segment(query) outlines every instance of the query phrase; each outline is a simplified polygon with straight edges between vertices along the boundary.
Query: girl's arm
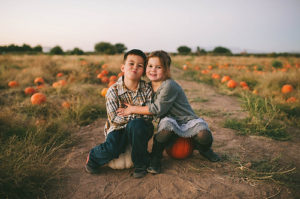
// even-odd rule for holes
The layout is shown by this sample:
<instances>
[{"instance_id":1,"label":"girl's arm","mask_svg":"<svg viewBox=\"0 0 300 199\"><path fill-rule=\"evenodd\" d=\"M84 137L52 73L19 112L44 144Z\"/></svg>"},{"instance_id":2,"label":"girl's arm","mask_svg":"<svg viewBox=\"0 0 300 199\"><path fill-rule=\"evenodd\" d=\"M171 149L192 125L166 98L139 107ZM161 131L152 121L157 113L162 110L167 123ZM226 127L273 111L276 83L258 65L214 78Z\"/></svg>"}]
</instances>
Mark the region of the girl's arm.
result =
<instances>
[{"instance_id":1,"label":"girl's arm","mask_svg":"<svg viewBox=\"0 0 300 199\"><path fill-rule=\"evenodd\" d=\"M151 114L153 113L149 112L149 107L147 106L136 106L124 103L127 107L125 108L120 108L117 110L118 116L127 116L131 114L150 115L153 115Z\"/></svg>"}]
</instances>

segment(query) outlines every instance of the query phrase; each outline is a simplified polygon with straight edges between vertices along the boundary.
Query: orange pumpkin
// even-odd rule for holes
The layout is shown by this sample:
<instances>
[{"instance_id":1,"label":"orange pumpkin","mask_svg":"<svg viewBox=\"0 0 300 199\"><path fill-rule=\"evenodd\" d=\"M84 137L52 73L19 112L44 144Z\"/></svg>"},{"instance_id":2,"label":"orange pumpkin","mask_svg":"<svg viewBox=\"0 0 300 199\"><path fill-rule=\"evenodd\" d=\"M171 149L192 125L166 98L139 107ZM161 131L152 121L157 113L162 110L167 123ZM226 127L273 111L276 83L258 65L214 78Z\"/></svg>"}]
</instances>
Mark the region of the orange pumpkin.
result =
<instances>
[{"instance_id":1,"label":"orange pumpkin","mask_svg":"<svg viewBox=\"0 0 300 199\"><path fill-rule=\"evenodd\" d=\"M285 94L288 93L292 92L293 90L293 89L292 85L288 84L285 84L283 87L282 85L281 92Z\"/></svg>"},{"instance_id":2,"label":"orange pumpkin","mask_svg":"<svg viewBox=\"0 0 300 199\"><path fill-rule=\"evenodd\" d=\"M249 90L251 89L247 86L243 86L242 89L245 90Z\"/></svg>"},{"instance_id":3,"label":"orange pumpkin","mask_svg":"<svg viewBox=\"0 0 300 199\"><path fill-rule=\"evenodd\" d=\"M66 80L60 80L58 81L61 86L65 86L67 84Z\"/></svg>"},{"instance_id":4,"label":"orange pumpkin","mask_svg":"<svg viewBox=\"0 0 300 199\"><path fill-rule=\"evenodd\" d=\"M213 68L212 64L211 66L210 64L208 67L209 70L212 70Z\"/></svg>"},{"instance_id":5,"label":"orange pumpkin","mask_svg":"<svg viewBox=\"0 0 300 199\"><path fill-rule=\"evenodd\" d=\"M108 75L109 72L107 70L103 70L101 73L101 74L106 75Z\"/></svg>"},{"instance_id":6,"label":"orange pumpkin","mask_svg":"<svg viewBox=\"0 0 300 199\"><path fill-rule=\"evenodd\" d=\"M35 77L34 83L38 85L43 84L44 84L44 79L41 77L37 77L36 79Z\"/></svg>"},{"instance_id":7,"label":"orange pumpkin","mask_svg":"<svg viewBox=\"0 0 300 199\"><path fill-rule=\"evenodd\" d=\"M31 95L35 93L37 91L32 87L28 87L24 89L24 93L27 95Z\"/></svg>"},{"instance_id":8,"label":"orange pumpkin","mask_svg":"<svg viewBox=\"0 0 300 199\"><path fill-rule=\"evenodd\" d=\"M289 103L293 103L297 101L297 98L295 97L291 97L287 99L286 102Z\"/></svg>"},{"instance_id":9,"label":"orange pumpkin","mask_svg":"<svg viewBox=\"0 0 300 199\"><path fill-rule=\"evenodd\" d=\"M54 82L52 85L52 87L57 88L61 86L59 82Z\"/></svg>"},{"instance_id":10,"label":"orange pumpkin","mask_svg":"<svg viewBox=\"0 0 300 199\"><path fill-rule=\"evenodd\" d=\"M63 106L61 107L68 108L66 109L70 108L70 103L66 101L64 101L61 105Z\"/></svg>"},{"instance_id":11,"label":"orange pumpkin","mask_svg":"<svg viewBox=\"0 0 300 199\"><path fill-rule=\"evenodd\" d=\"M195 66L194 69L194 70L199 71L200 69L200 67L199 66Z\"/></svg>"},{"instance_id":12,"label":"orange pumpkin","mask_svg":"<svg viewBox=\"0 0 300 199\"><path fill-rule=\"evenodd\" d=\"M107 76L103 76L101 79L101 82L104 83L109 83L109 78Z\"/></svg>"},{"instance_id":13,"label":"orange pumpkin","mask_svg":"<svg viewBox=\"0 0 300 199\"><path fill-rule=\"evenodd\" d=\"M233 80L229 80L227 84L227 87L232 88L234 88L238 85L237 82L236 82Z\"/></svg>"},{"instance_id":14,"label":"orange pumpkin","mask_svg":"<svg viewBox=\"0 0 300 199\"><path fill-rule=\"evenodd\" d=\"M60 72L60 73L57 74L56 77L62 77L64 74Z\"/></svg>"},{"instance_id":15,"label":"orange pumpkin","mask_svg":"<svg viewBox=\"0 0 300 199\"><path fill-rule=\"evenodd\" d=\"M246 82L242 81L240 83L241 88L242 87L248 86Z\"/></svg>"},{"instance_id":16,"label":"orange pumpkin","mask_svg":"<svg viewBox=\"0 0 300 199\"><path fill-rule=\"evenodd\" d=\"M31 103L35 105L39 105L45 102L46 102L46 96L44 94L40 93L36 93L32 95L31 98Z\"/></svg>"},{"instance_id":17,"label":"orange pumpkin","mask_svg":"<svg viewBox=\"0 0 300 199\"><path fill-rule=\"evenodd\" d=\"M193 150L193 148L192 143L190 138L186 138L180 137L179 136L172 146L166 149L167 154L171 157L177 159L182 159L186 158L192 154Z\"/></svg>"},{"instance_id":18,"label":"orange pumpkin","mask_svg":"<svg viewBox=\"0 0 300 199\"><path fill-rule=\"evenodd\" d=\"M228 76L223 76L221 80L222 84L223 83L230 80L231 78Z\"/></svg>"},{"instance_id":19,"label":"orange pumpkin","mask_svg":"<svg viewBox=\"0 0 300 199\"><path fill-rule=\"evenodd\" d=\"M115 81L119 78L117 76L113 75L111 77L110 75L109 81Z\"/></svg>"},{"instance_id":20,"label":"orange pumpkin","mask_svg":"<svg viewBox=\"0 0 300 199\"><path fill-rule=\"evenodd\" d=\"M9 81L8 86L12 88L13 87L17 87L19 85L17 81Z\"/></svg>"},{"instance_id":21,"label":"orange pumpkin","mask_svg":"<svg viewBox=\"0 0 300 199\"><path fill-rule=\"evenodd\" d=\"M109 87L116 83L116 81L110 81L108 85L108 87Z\"/></svg>"},{"instance_id":22,"label":"orange pumpkin","mask_svg":"<svg viewBox=\"0 0 300 199\"><path fill-rule=\"evenodd\" d=\"M202 74L206 74L209 73L209 70L202 70L201 72Z\"/></svg>"},{"instance_id":23,"label":"orange pumpkin","mask_svg":"<svg viewBox=\"0 0 300 199\"><path fill-rule=\"evenodd\" d=\"M107 92L108 88L104 88L102 89L100 95L101 93L101 96L105 97Z\"/></svg>"},{"instance_id":24,"label":"orange pumpkin","mask_svg":"<svg viewBox=\"0 0 300 199\"><path fill-rule=\"evenodd\" d=\"M120 72L118 75L118 77L120 77L124 75L124 72Z\"/></svg>"},{"instance_id":25,"label":"orange pumpkin","mask_svg":"<svg viewBox=\"0 0 300 199\"><path fill-rule=\"evenodd\" d=\"M220 79L220 75L215 73L213 73L212 76L213 79Z\"/></svg>"},{"instance_id":26,"label":"orange pumpkin","mask_svg":"<svg viewBox=\"0 0 300 199\"><path fill-rule=\"evenodd\" d=\"M97 76L98 79L100 79L104 76L106 76L101 73L100 72Z\"/></svg>"},{"instance_id":27,"label":"orange pumpkin","mask_svg":"<svg viewBox=\"0 0 300 199\"><path fill-rule=\"evenodd\" d=\"M189 67L185 64L184 66L183 64L183 70L187 70L188 68Z\"/></svg>"},{"instance_id":28,"label":"orange pumpkin","mask_svg":"<svg viewBox=\"0 0 300 199\"><path fill-rule=\"evenodd\" d=\"M107 64L103 64L101 67L103 69L105 69L109 66Z\"/></svg>"},{"instance_id":29,"label":"orange pumpkin","mask_svg":"<svg viewBox=\"0 0 300 199\"><path fill-rule=\"evenodd\" d=\"M256 95L258 94L258 90L255 89L251 92Z\"/></svg>"}]
</instances>

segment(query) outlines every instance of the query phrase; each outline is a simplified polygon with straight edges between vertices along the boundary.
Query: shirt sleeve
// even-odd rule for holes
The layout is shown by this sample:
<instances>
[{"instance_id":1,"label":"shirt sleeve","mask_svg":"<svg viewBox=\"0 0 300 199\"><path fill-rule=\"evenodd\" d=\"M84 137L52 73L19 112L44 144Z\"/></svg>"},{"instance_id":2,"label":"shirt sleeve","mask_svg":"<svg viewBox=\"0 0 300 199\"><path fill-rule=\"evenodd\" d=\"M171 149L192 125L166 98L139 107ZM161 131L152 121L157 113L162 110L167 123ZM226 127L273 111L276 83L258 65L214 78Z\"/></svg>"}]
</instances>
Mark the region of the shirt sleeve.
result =
<instances>
[{"instance_id":1,"label":"shirt sleeve","mask_svg":"<svg viewBox=\"0 0 300 199\"><path fill-rule=\"evenodd\" d=\"M174 103L178 95L178 90L175 85L170 82L166 82L166 83L156 95L157 95L153 102L149 104L149 111L158 117L160 117L166 114L172 106Z\"/></svg>"},{"instance_id":2,"label":"shirt sleeve","mask_svg":"<svg viewBox=\"0 0 300 199\"><path fill-rule=\"evenodd\" d=\"M118 116L116 110L121 106L121 105L120 101L117 95L114 91L113 89L109 89L106 96L106 104L107 114L110 121L111 122L120 125L124 125L128 123L130 119L130 116L124 116L126 117Z\"/></svg>"}]
</instances>

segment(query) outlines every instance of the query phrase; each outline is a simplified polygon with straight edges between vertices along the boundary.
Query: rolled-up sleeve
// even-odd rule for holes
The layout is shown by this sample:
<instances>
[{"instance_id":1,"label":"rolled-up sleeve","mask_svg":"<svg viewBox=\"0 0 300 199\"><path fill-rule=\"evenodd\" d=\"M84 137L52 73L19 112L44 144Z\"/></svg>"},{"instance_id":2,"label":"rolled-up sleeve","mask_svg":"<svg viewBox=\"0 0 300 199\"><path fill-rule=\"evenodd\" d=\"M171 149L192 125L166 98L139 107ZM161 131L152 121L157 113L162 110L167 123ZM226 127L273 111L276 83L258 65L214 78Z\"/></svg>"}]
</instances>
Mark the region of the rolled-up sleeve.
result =
<instances>
[{"instance_id":1,"label":"rolled-up sleeve","mask_svg":"<svg viewBox=\"0 0 300 199\"><path fill-rule=\"evenodd\" d=\"M176 87L176 85L172 84L172 82L167 81L163 86L156 94L156 96L153 102L149 104L148 103L149 109L149 111L158 117L160 117L166 114L169 110L175 101L177 97L178 93L178 91Z\"/></svg>"}]
</instances>

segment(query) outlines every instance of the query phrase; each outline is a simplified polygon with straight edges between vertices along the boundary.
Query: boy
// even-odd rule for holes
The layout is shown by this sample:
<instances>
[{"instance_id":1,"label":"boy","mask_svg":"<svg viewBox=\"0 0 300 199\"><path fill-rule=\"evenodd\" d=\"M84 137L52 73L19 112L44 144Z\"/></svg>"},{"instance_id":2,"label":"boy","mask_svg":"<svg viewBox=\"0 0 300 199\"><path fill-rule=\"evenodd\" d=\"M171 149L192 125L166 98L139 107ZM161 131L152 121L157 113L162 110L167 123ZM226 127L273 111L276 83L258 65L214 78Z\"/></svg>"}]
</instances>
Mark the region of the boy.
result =
<instances>
[{"instance_id":1,"label":"boy","mask_svg":"<svg viewBox=\"0 0 300 199\"><path fill-rule=\"evenodd\" d=\"M87 163L85 167L87 172L92 174L98 172L98 168L107 163L111 160L117 158L120 154L124 152L127 144L131 144L132 148L131 156L135 169L132 177L139 178L143 177L147 174L146 169L149 162L149 155L147 151L148 141L152 137L153 133L152 116L133 114L123 117L117 115L117 109L125 105L124 103L143 106L151 101L152 91L151 86L140 78L145 74L146 66L146 55L141 51L137 49L133 49L124 54L124 62L121 67L121 69L124 74L115 84L110 87L106 95L106 105L108 120L105 126L104 131L106 138L105 142L93 148L88 155Z\"/></svg>"}]
</instances>

